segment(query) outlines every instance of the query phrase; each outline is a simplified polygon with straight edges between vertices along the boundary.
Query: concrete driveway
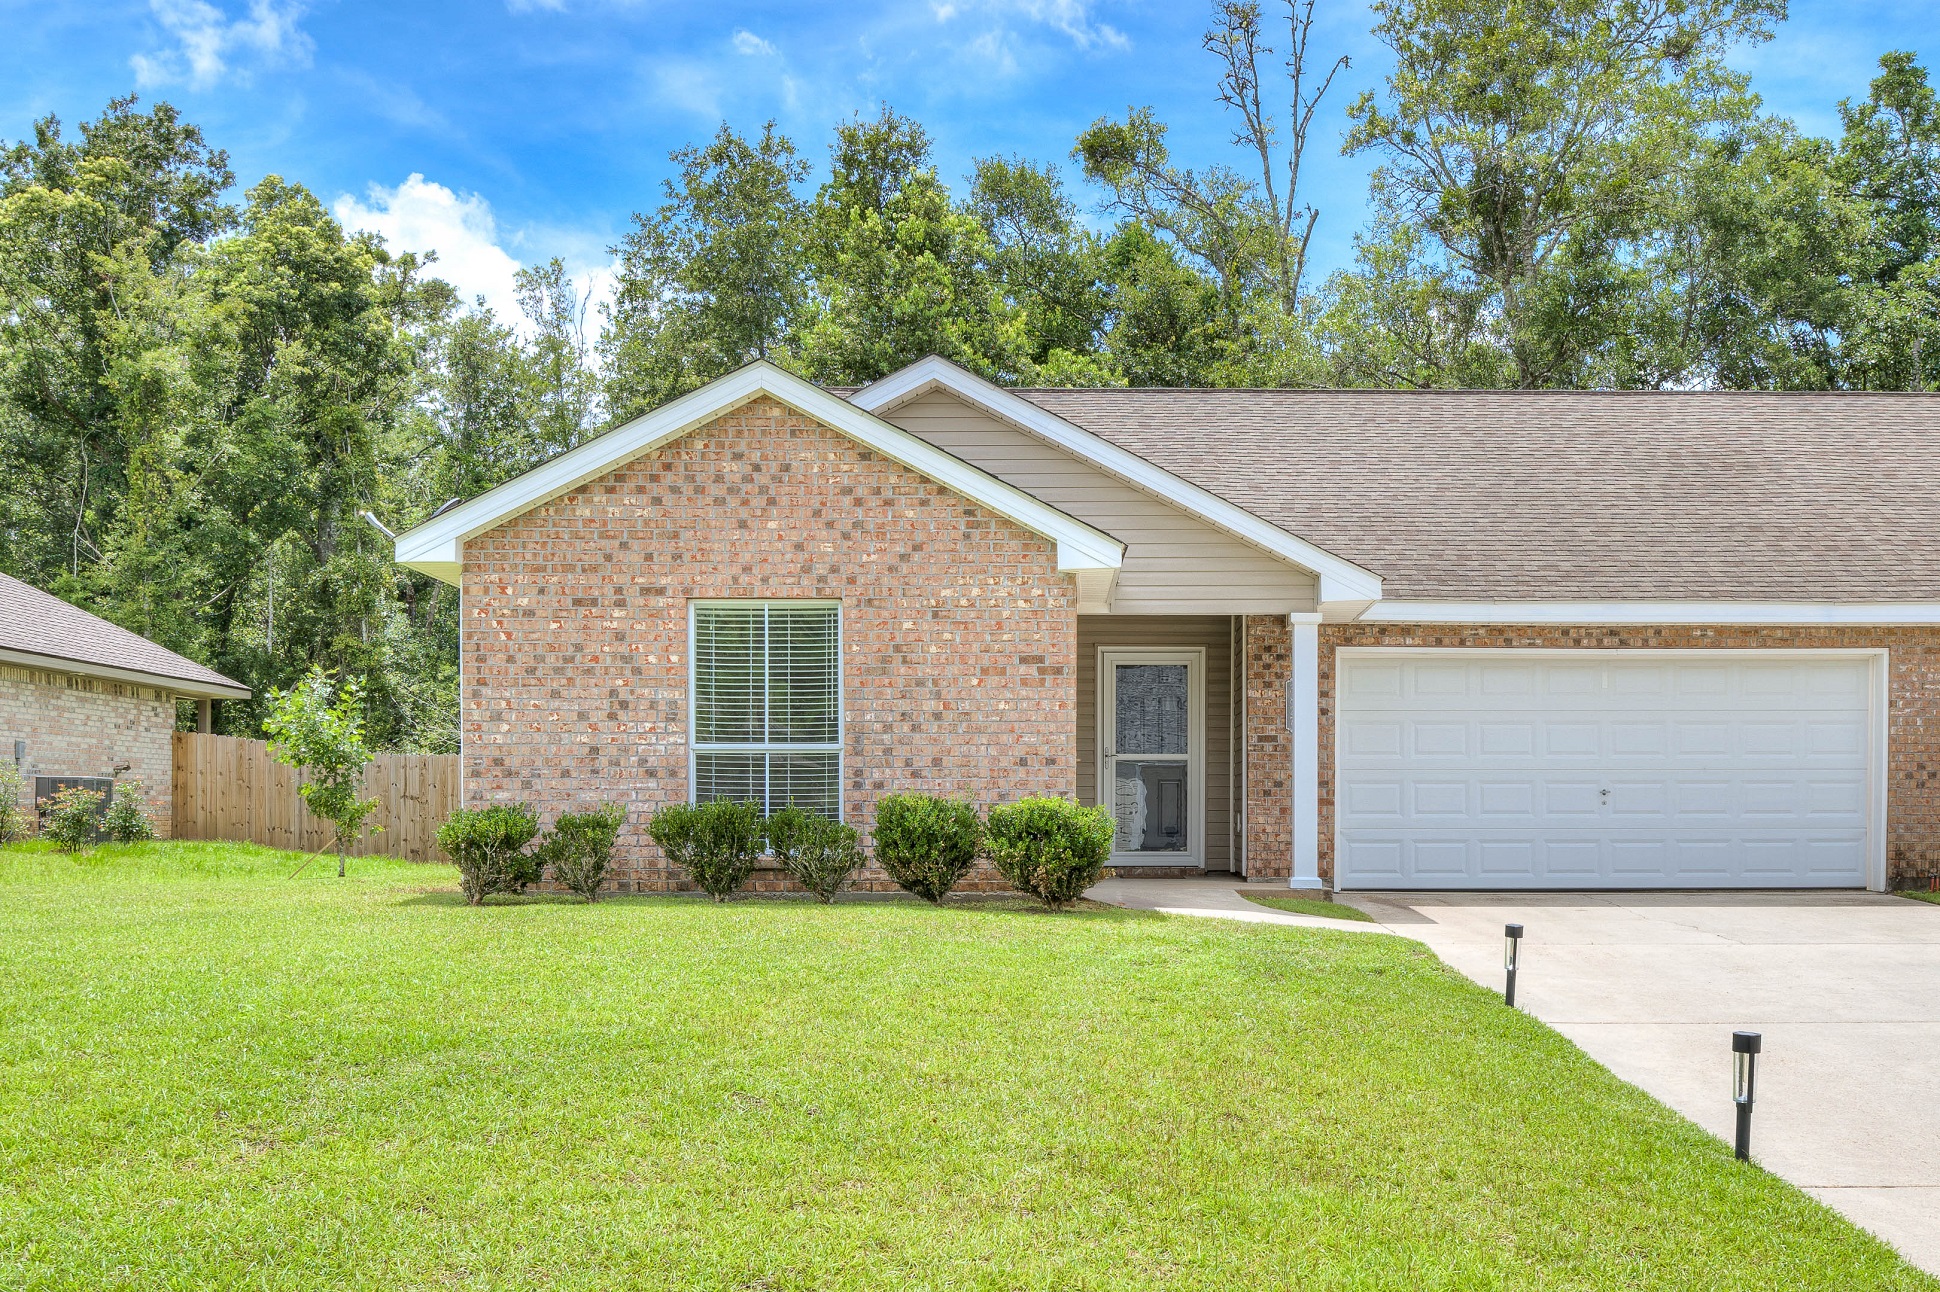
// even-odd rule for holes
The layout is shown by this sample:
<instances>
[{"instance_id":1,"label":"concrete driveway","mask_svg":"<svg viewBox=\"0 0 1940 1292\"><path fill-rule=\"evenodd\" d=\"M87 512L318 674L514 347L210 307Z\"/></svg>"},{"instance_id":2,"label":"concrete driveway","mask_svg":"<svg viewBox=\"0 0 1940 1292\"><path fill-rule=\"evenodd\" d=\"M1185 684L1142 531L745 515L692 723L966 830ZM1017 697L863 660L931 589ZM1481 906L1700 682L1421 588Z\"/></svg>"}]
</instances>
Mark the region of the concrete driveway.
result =
<instances>
[{"instance_id":1,"label":"concrete driveway","mask_svg":"<svg viewBox=\"0 0 1940 1292\"><path fill-rule=\"evenodd\" d=\"M1765 1034L1753 1128L1753 1158L1893 1244L1914 1263L1940 1275L1940 1140L1932 1122L1940 1103L1940 907L1877 893L1758 893L1342 895L1394 930L1426 943L1454 968L1494 990L1501 988L1503 925L1520 921L1526 928L1517 1003L1564 1034L1606 1067L1724 1139L1732 1137L1730 1032L1743 1027Z\"/></svg>"}]
</instances>

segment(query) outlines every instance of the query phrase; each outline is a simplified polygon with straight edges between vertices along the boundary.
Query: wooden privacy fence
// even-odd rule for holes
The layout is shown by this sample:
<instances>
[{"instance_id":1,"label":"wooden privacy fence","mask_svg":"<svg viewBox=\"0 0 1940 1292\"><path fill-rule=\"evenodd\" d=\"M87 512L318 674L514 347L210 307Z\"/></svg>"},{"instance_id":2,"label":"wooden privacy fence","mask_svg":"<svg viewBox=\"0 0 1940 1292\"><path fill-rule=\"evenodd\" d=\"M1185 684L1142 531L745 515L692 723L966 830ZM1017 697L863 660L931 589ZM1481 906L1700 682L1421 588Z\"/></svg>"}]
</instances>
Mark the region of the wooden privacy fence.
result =
<instances>
[{"instance_id":1,"label":"wooden privacy fence","mask_svg":"<svg viewBox=\"0 0 1940 1292\"><path fill-rule=\"evenodd\" d=\"M173 735L173 834L178 839L247 841L297 851L317 851L329 845L332 835L329 823L311 815L298 792L304 778L297 770L273 760L264 741L179 731ZM365 770L362 795L380 800L368 822L384 828L357 843L352 855L385 855L420 861L446 860L434 837L438 827L459 804L459 758L455 755L380 754Z\"/></svg>"}]
</instances>

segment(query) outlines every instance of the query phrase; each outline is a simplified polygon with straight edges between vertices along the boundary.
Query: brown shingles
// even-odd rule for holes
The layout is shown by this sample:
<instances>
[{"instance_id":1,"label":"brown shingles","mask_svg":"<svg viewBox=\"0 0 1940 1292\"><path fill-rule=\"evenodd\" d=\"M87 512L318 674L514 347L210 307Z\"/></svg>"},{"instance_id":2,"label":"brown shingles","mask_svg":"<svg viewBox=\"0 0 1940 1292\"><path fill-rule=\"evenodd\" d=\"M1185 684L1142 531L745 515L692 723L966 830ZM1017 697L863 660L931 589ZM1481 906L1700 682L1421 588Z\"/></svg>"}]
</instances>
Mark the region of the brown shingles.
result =
<instances>
[{"instance_id":1,"label":"brown shingles","mask_svg":"<svg viewBox=\"0 0 1940 1292\"><path fill-rule=\"evenodd\" d=\"M177 654L137 634L104 620L11 576L0 574L0 648L47 657L52 662L68 662L124 669L170 679L230 687L242 686L213 670Z\"/></svg>"},{"instance_id":2,"label":"brown shingles","mask_svg":"<svg viewBox=\"0 0 1940 1292\"><path fill-rule=\"evenodd\" d=\"M1388 597L1450 599L1940 600L1940 395L1689 392L1022 390L1024 398L1286 529L1382 575Z\"/></svg>"}]
</instances>

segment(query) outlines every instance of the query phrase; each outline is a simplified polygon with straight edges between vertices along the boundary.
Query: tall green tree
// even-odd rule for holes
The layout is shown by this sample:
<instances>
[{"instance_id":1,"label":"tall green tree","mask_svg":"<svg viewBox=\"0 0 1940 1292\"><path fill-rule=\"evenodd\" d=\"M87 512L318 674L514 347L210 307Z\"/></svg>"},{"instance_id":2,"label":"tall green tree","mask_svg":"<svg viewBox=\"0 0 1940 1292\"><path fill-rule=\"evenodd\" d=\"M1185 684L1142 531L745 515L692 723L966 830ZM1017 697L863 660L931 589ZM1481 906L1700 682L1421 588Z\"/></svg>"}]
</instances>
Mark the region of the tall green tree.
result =
<instances>
[{"instance_id":1,"label":"tall green tree","mask_svg":"<svg viewBox=\"0 0 1940 1292\"><path fill-rule=\"evenodd\" d=\"M1934 389L1940 382L1940 106L1927 74L1910 51L1885 54L1865 100L1840 104L1843 133L1830 169L1838 182L1869 213L1872 235L1854 275L1855 287L1842 331L1843 384L1874 389Z\"/></svg>"},{"instance_id":2,"label":"tall green tree","mask_svg":"<svg viewBox=\"0 0 1940 1292\"><path fill-rule=\"evenodd\" d=\"M997 378L1014 379L1028 364L1024 331L992 268L992 248L978 217L956 205L934 167L930 137L919 124L885 106L875 118L856 118L837 129L829 175L812 202L808 263L814 278L813 314L801 333L801 360L809 376L828 383L867 382L931 353L940 355Z\"/></svg>"},{"instance_id":3,"label":"tall green tree","mask_svg":"<svg viewBox=\"0 0 1940 1292\"><path fill-rule=\"evenodd\" d=\"M0 159L0 462L12 485L0 503L0 559L21 577L79 596L104 555L105 534L119 523L131 462L153 464L168 451L154 444L180 414L178 387L191 364L180 348L190 280L200 245L234 225L234 213L221 199L233 181L226 157L165 103L142 113L134 99L125 97L70 139L53 116L35 123L32 139L13 144Z\"/></svg>"},{"instance_id":4,"label":"tall green tree","mask_svg":"<svg viewBox=\"0 0 1940 1292\"><path fill-rule=\"evenodd\" d=\"M808 293L806 206L793 190L807 177L808 165L771 120L757 139L747 139L723 124L709 144L673 153L680 174L666 183L666 201L653 213L634 216L634 228L614 250L620 261L617 289L599 345L606 372L605 399L615 417L625 419L759 357L795 365L795 341Z\"/></svg>"},{"instance_id":5,"label":"tall green tree","mask_svg":"<svg viewBox=\"0 0 1940 1292\"><path fill-rule=\"evenodd\" d=\"M1720 131L1749 120L1754 104L1743 77L1726 66L1725 54L1735 43L1764 40L1784 13L1784 0L1517 0L1505 6L1479 6L1468 0L1378 0L1376 34L1395 54L1384 97L1365 94L1352 106L1347 151L1381 153L1375 188L1380 219L1372 240L1406 245L1421 269L1403 290L1443 296L1442 314L1463 315L1478 295L1519 386L1582 384L1610 339L1624 334L1645 282L1636 275L1640 245L1672 218L1666 199Z\"/></svg>"},{"instance_id":6,"label":"tall green tree","mask_svg":"<svg viewBox=\"0 0 1940 1292\"><path fill-rule=\"evenodd\" d=\"M1315 113L1348 58L1319 59L1313 48L1313 0L1286 0L1281 7L1284 37L1269 37L1261 5L1252 0L1217 0L1201 46L1218 59L1217 99L1238 119L1231 139L1245 160L1232 165L1218 163L1195 170L1175 163L1168 142L1168 128L1150 108L1132 108L1122 120L1100 118L1080 135L1073 151L1088 179L1108 191L1107 208L1171 246L1175 265L1209 276L1215 286L1221 326L1221 352L1216 362L1186 364L1194 379L1213 384L1302 384L1318 374L1309 327L1308 265L1314 232L1321 214L1301 180ZM1142 273L1121 292L1136 300L1161 266L1141 257ZM1272 72L1268 59L1278 54L1283 75ZM1135 366L1150 371L1150 355Z\"/></svg>"},{"instance_id":7,"label":"tall green tree","mask_svg":"<svg viewBox=\"0 0 1940 1292\"><path fill-rule=\"evenodd\" d=\"M1055 167L993 156L976 161L967 203L968 212L979 222L986 245L987 271L1021 328L1020 381L1048 384L1105 384L1115 377L1097 352L1110 303L1099 240L1086 228Z\"/></svg>"}]
</instances>

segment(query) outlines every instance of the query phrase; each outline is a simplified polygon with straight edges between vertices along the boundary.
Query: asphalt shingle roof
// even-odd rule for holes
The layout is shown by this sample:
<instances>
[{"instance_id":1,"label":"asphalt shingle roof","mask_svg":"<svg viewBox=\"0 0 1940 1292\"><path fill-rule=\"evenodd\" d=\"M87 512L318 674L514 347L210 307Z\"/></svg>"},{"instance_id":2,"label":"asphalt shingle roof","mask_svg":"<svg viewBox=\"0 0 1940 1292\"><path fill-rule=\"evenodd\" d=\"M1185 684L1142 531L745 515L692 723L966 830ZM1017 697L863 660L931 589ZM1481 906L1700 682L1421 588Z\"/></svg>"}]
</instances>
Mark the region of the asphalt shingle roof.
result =
<instances>
[{"instance_id":1,"label":"asphalt shingle roof","mask_svg":"<svg viewBox=\"0 0 1940 1292\"><path fill-rule=\"evenodd\" d=\"M47 657L52 664L67 663L134 671L156 677L216 687L244 689L241 684L138 635L8 575L0 574L0 648Z\"/></svg>"},{"instance_id":2,"label":"asphalt shingle roof","mask_svg":"<svg viewBox=\"0 0 1940 1292\"><path fill-rule=\"evenodd\" d=\"M1701 599L1812 601L1940 601L1940 395L1701 392L1102 390L1024 389L1023 398L1384 578L1386 597L1431 599Z\"/></svg>"}]
</instances>

